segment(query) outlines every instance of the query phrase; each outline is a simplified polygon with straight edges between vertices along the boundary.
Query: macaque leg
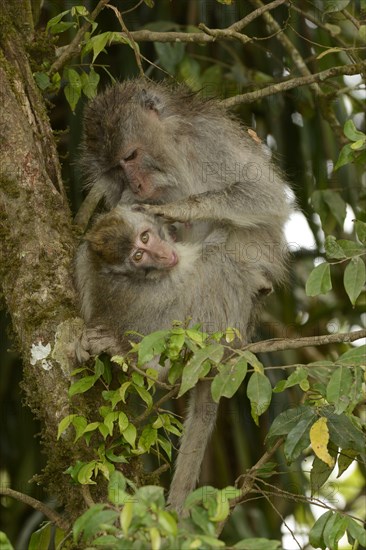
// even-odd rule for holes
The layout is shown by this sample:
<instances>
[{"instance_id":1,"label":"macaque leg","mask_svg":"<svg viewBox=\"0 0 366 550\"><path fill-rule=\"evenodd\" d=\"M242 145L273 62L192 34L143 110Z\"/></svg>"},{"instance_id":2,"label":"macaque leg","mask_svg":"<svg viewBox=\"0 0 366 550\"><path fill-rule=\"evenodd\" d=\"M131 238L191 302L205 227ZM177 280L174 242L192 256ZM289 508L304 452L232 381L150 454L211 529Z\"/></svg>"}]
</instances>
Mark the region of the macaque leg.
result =
<instances>
[{"instance_id":1,"label":"macaque leg","mask_svg":"<svg viewBox=\"0 0 366 550\"><path fill-rule=\"evenodd\" d=\"M215 425L218 408L218 404L213 402L211 394L211 382L205 381L200 381L192 391L190 398L187 418L184 423L184 429L179 451L176 461L176 466L169 493L168 502L170 506L182 515L183 506L186 498L189 493L194 490L198 481L203 460L208 441Z\"/></svg>"}]
</instances>

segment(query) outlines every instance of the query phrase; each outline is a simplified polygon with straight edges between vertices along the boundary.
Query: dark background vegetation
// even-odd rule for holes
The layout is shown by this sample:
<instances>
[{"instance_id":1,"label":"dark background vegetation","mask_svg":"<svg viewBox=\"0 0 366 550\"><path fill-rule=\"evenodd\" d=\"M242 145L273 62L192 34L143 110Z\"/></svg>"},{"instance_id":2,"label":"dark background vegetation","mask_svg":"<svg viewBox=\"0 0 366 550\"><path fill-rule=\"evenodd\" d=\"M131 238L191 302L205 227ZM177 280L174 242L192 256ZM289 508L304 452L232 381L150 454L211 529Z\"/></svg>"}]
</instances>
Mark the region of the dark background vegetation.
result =
<instances>
[{"instance_id":1,"label":"dark background vegetation","mask_svg":"<svg viewBox=\"0 0 366 550\"><path fill-rule=\"evenodd\" d=\"M362 171L349 165L330 176L327 169L330 160L336 162L342 143L324 120L324 109L307 86L269 97L248 105L239 105L236 111L245 124L253 128L264 142L271 134L277 161L285 173L296 198L298 206L306 218L318 247L322 245L319 216L315 215L311 197L315 189L335 189L355 213L365 202L365 180L361 186ZM342 266L334 271L332 293L315 299L306 297L304 285L318 251L302 249L299 245L293 255L288 284L269 300L257 338L325 334L329 330L350 329L365 324L365 300L360 300L353 309L346 296L342 282ZM30 478L41 471L44 461L37 438L39 427L26 407L22 407L22 393L20 389L22 363L17 355L8 315L4 309L1 314L0 388L1 406L1 460L0 483L10 482L13 488L41 499L48 499ZM254 89L268 80L282 77L284 68L292 62L274 35L269 39L252 43L245 47L237 42L219 42L206 45L186 45L186 67L176 67L174 78L188 81L195 90L203 86L205 70L216 67L207 77L210 90L213 94L225 98ZM290 403L297 400L296 390L277 396L258 429L251 420L244 387L234 399L223 404L210 453L206 457L203 482L223 487L256 462L263 452L263 439L273 418ZM341 13L330 15L324 20L321 3L294 2L295 6L310 12L323 23L338 24L342 32L334 38L325 28L311 28L305 21L303 15L284 6L273 12L278 24L287 26L287 34L314 72L341 64L347 53L334 52L320 59L315 57L327 48L339 45L338 38L349 44L356 43L357 28ZM160 0L152 10L144 4L125 16L125 22L130 31L146 26L152 29L159 22L169 22L163 30L173 30L202 22L211 28L225 28L253 10L251 3L238 0L228 7L213 0ZM48 96L51 124L56 134L64 179L73 213L77 212L83 197L82 184L77 164L84 98L72 114L64 94ZM278 538L283 517L294 513L306 522L304 509L290 501L275 499L276 510L263 499L254 497L248 506L237 509L227 529L226 537L262 536ZM3 497L1 504L2 519L0 526L20 550L28 534L41 519L40 514L21 503ZM98 57L96 69L101 77L101 88L110 83L110 78L101 66L105 65L118 81L138 74L133 51L126 46L114 45ZM264 365L271 361L281 365L297 362L302 363L326 357L329 351L326 346L316 350L311 348L263 357ZM339 92L342 84L329 81L323 88L342 126L349 116ZM304 493L304 475L299 467L281 465L288 475L276 480L276 486ZM50 18L72 6L75 2L45 0L40 13L38 27L42 30ZM101 30L121 30L111 10L105 10L98 19ZM258 18L244 31L250 36L268 36L262 17ZM159 55L153 43L140 43L141 52L146 58L159 64ZM345 233L329 212L329 232L339 238ZM165 73L143 63L148 75L156 80L166 77ZM349 95L350 110L354 114L362 111L362 102ZM123 12L133 7L136 1L114 2ZM347 7L356 17L360 12L360 3L356 1ZM66 33L58 38L57 47L69 42L70 36ZM271 376L274 384L279 379L274 369ZM85 2L86 8L93 9L94 2ZM359 470L364 480L366 473L361 464Z\"/></svg>"}]
</instances>

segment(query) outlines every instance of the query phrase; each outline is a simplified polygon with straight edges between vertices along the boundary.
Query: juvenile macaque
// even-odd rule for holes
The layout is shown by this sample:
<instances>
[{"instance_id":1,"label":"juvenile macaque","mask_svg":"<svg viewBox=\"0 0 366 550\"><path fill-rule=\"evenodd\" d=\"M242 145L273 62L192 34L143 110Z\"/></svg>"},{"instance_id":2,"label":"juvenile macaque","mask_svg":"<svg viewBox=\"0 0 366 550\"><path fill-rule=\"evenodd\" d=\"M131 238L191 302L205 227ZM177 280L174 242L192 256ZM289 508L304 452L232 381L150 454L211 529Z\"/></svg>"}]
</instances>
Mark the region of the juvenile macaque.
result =
<instances>
[{"instance_id":1,"label":"juvenile macaque","mask_svg":"<svg viewBox=\"0 0 366 550\"><path fill-rule=\"evenodd\" d=\"M246 334L258 283L247 270L239 270L232 265L230 257L218 259L216 249L222 245L223 232L218 230L210 234L210 242L201 244L174 242L166 226L160 221L152 216L133 211L129 207L118 206L110 212L99 217L79 248L76 259L76 283L80 298L83 317L90 329L103 327L110 338L105 346L118 353L129 350L127 331L132 329L144 334L163 328L171 328L173 320L192 317L192 322L201 322L204 328L211 330L224 330L229 326L235 326ZM209 383L202 381L192 392L188 414L169 496L169 503L180 512L186 495L196 486L207 442L215 423L217 405L212 402ZM245 283L247 292L237 292Z\"/></svg>"},{"instance_id":2,"label":"juvenile macaque","mask_svg":"<svg viewBox=\"0 0 366 550\"><path fill-rule=\"evenodd\" d=\"M89 103L85 111L84 130L81 161L87 184L103 194L108 210L122 204L175 223L177 228L177 242L170 243L179 261L154 279L155 288L152 292L148 275L158 270L153 268L142 282L138 274L129 278L129 290L120 291L122 283L115 284L116 273L112 271L102 280L95 272L95 254L103 259L103 245L92 252L92 239L84 248L89 253L87 266L79 266L79 283L85 320L90 324L103 324L113 333L118 343L123 343L123 330L136 330L145 333L169 326L172 319L184 320L188 315L217 331L231 325L238 328L247 342L258 307L258 297L271 291L273 284L281 280L285 269L283 227L290 210L285 183L264 149L245 132L240 123L223 109L218 101L204 99L181 86L174 88L139 79L112 86ZM216 419L208 385L202 383L192 396L169 498L170 503L179 511L188 492L195 487L208 438ZM198 245L200 251L181 256L181 245L185 252ZM97 226L101 229L108 217Z\"/></svg>"}]
</instances>

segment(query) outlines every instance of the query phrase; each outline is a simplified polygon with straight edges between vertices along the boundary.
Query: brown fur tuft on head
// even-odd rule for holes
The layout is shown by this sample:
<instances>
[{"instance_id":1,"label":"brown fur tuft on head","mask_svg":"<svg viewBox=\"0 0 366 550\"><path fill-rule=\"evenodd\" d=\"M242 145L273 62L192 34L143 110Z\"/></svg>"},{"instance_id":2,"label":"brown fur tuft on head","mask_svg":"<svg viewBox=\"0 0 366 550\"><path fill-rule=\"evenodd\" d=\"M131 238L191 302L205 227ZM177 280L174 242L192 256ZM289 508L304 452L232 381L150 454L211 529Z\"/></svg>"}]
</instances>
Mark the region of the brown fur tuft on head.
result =
<instances>
[{"instance_id":1,"label":"brown fur tuft on head","mask_svg":"<svg viewBox=\"0 0 366 550\"><path fill-rule=\"evenodd\" d=\"M86 234L85 239L90 245L91 251L99 257L106 263L111 264L123 263L126 258L128 257L132 250L134 242L133 238L134 232L134 228L125 220L118 216L113 214L104 216L97 222L90 231Z\"/></svg>"}]
</instances>

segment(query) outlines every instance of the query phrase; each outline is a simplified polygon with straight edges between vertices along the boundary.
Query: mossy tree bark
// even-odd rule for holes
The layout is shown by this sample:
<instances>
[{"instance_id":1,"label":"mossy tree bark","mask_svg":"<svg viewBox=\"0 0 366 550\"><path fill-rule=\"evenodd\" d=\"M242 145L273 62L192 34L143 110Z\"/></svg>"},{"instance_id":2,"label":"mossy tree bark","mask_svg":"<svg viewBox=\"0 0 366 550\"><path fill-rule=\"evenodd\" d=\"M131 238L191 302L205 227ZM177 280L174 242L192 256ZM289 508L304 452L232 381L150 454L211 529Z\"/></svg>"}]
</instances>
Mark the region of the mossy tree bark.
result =
<instances>
[{"instance_id":1,"label":"mossy tree bark","mask_svg":"<svg viewBox=\"0 0 366 550\"><path fill-rule=\"evenodd\" d=\"M55 142L49 122L44 101L34 82L26 50L27 45L32 39L31 8L24 9L25 2L17 3L17 9L9 2L2 2L0 8L1 27L0 46L0 101L2 112L0 166L0 245L2 290L11 319L19 350L24 360L24 387L27 401L42 423L42 439L48 459L44 482L61 503L76 504L80 493L72 490L68 477L62 473L72 460L73 452L72 441L66 438L56 446L57 427L60 420L70 412L67 392L72 364L68 357L67 350L80 326L80 320L76 318L75 299L72 278L72 260L75 247L71 216L62 182Z\"/></svg>"}]
</instances>

